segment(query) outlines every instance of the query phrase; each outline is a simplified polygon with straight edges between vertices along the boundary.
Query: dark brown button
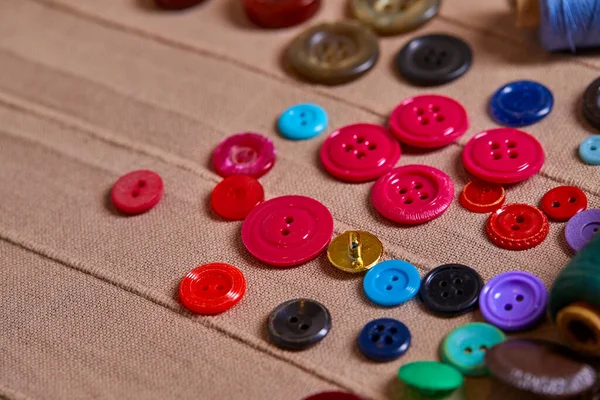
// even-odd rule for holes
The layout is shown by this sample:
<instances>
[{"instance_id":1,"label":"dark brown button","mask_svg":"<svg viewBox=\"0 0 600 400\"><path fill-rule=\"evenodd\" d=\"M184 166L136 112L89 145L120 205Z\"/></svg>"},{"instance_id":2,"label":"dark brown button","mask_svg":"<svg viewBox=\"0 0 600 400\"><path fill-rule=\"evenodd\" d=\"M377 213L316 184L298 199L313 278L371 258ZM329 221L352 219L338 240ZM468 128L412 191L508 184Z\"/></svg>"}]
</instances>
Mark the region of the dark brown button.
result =
<instances>
[{"instance_id":1,"label":"dark brown button","mask_svg":"<svg viewBox=\"0 0 600 400\"><path fill-rule=\"evenodd\" d=\"M179 10L192 7L200 3L205 0L155 0L156 5L161 8L165 9L174 10Z\"/></svg>"},{"instance_id":2,"label":"dark brown button","mask_svg":"<svg viewBox=\"0 0 600 400\"><path fill-rule=\"evenodd\" d=\"M424 24L436 15L440 4L440 0L350 0L350 8L353 15L360 21L366 24L380 34L385 35L397 34L413 30Z\"/></svg>"},{"instance_id":3,"label":"dark brown button","mask_svg":"<svg viewBox=\"0 0 600 400\"><path fill-rule=\"evenodd\" d=\"M600 129L600 77L591 83L587 88L584 94L583 99L583 113L585 117L592 126L597 129Z\"/></svg>"},{"instance_id":4,"label":"dark brown button","mask_svg":"<svg viewBox=\"0 0 600 400\"><path fill-rule=\"evenodd\" d=\"M287 56L291 66L296 72L309 81L330 85L348 82L357 78L365 73L374 66L379 56L379 48L377 38L369 29L356 22L338 22L320 24L307 30L294 39L287 51Z\"/></svg>"}]
</instances>

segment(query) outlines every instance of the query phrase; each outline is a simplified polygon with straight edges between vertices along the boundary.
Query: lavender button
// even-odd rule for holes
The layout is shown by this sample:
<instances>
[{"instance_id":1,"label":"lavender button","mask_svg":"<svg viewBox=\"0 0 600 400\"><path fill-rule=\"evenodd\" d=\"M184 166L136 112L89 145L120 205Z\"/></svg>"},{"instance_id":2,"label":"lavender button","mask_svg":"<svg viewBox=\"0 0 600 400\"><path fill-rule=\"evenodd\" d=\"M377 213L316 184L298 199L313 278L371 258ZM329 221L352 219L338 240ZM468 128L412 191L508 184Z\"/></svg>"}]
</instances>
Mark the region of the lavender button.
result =
<instances>
[{"instance_id":1,"label":"lavender button","mask_svg":"<svg viewBox=\"0 0 600 400\"><path fill-rule=\"evenodd\" d=\"M525 329L537 323L545 314L548 296L546 287L539 278L529 273L520 271L512 271L495 276L482 289L479 299L479 306L482 314L486 321L505 331L516 331Z\"/></svg>"},{"instance_id":2,"label":"lavender button","mask_svg":"<svg viewBox=\"0 0 600 400\"><path fill-rule=\"evenodd\" d=\"M217 173L224 177L235 175L247 175L258 178L264 175L273 167L276 157L275 149L271 140L259 134L253 133L241 133L229 137L224 140L215 148L212 158L213 165Z\"/></svg>"},{"instance_id":3,"label":"lavender button","mask_svg":"<svg viewBox=\"0 0 600 400\"><path fill-rule=\"evenodd\" d=\"M590 209L579 213L572 217L565 226L565 237L568 244L574 252L581 250L592 238L596 233L600 232L600 209Z\"/></svg>"}]
</instances>

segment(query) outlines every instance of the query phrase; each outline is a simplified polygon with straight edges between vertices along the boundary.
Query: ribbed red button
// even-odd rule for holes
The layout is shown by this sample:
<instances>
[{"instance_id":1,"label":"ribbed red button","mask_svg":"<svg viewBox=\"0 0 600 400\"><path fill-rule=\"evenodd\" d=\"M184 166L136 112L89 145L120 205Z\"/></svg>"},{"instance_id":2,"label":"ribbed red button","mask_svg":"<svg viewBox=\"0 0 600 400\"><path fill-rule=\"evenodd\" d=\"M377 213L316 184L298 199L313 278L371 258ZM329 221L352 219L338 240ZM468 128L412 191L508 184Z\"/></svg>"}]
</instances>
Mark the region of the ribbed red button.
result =
<instances>
[{"instance_id":1,"label":"ribbed red button","mask_svg":"<svg viewBox=\"0 0 600 400\"><path fill-rule=\"evenodd\" d=\"M460 196L460 202L463 207L473 212L480 213L486 213L491 212L501 207L505 200L505 190L501 185L477 180L473 180L466 184Z\"/></svg>"},{"instance_id":2,"label":"ribbed red button","mask_svg":"<svg viewBox=\"0 0 600 400\"><path fill-rule=\"evenodd\" d=\"M491 214L487 222L486 228L486 232L490 240L499 247L511 250L523 250L535 247L544 241L549 232L549 223L544 213L536 207L530 205L514 203L506 205Z\"/></svg>"},{"instance_id":3,"label":"ribbed red button","mask_svg":"<svg viewBox=\"0 0 600 400\"><path fill-rule=\"evenodd\" d=\"M561 186L552 189L545 194L541 201L541 207L548 217L557 221L567 221L576 214L586 209L588 202L586 194L578 188L573 186Z\"/></svg>"},{"instance_id":4,"label":"ribbed red button","mask_svg":"<svg viewBox=\"0 0 600 400\"><path fill-rule=\"evenodd\" d=\"M163 182L161 178L157 173L147 170L137 170L129 173L119 178L112 188L111 195L112 202L119 211L128 214L137 214L145 212L154 207L160 200L163 194Z\"/></svg>"},{"instance_id":5,"label":"ribbed red button","mask_svg":"<svg viewBox=\"0 0 600 400\"><path fill-rule=\"evenodd\" d=\"M214 188L211 197L211 203L215 212L222 217L231 220L241 220L245 218L252 209L264 200L264 189L258 180L249 176L238 175L225 178Z\"/></svg>"},{"instance_id":6,"label":"ribbed red button","mask_svg":"<svg viewBox=\"0 0 600 400\"><path fill-rule=\"evenodd\" d=\"M257 25L266 28L280 28L292 26L302 23L312 17L318 10L321 4L321 0L243 0L245 10L250 20Z\"/></svg>"}]
</instances>

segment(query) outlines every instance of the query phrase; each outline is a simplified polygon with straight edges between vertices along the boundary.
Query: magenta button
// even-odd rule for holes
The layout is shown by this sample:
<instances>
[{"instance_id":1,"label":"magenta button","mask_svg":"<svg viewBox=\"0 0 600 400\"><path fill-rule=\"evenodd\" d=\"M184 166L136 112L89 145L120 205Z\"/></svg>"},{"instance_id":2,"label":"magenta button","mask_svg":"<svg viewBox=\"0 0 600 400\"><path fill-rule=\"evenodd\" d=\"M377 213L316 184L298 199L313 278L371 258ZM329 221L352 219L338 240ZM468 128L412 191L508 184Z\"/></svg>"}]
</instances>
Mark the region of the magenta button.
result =
<instances>
[{"instance_id":1,"label":"magenta button","mask_svg":"<svg viewBox=\"0 0 600 400\"><path fill-rule=\"evenodd\" d=\"M275 149L271 140L261 135L254 133L241 133L229 137L224 140L215 148L212 158L213 165L216 171L220 176L225 177L236 175L246 175L258 178L264 175L273 167L276 157Z\"/></svg>"}]
</instances>

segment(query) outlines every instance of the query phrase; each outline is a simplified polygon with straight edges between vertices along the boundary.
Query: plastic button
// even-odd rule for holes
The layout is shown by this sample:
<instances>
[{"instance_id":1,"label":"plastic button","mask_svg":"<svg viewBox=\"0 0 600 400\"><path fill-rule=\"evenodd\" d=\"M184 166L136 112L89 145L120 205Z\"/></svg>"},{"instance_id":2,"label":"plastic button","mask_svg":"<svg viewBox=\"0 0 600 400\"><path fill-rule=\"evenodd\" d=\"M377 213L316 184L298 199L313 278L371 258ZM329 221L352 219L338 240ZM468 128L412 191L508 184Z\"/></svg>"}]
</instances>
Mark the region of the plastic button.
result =
<instances>
[{"instance_id":1,"label":"plastic button","mask_svg":"<svg viewBox=\"0 0 600 400\"><path fill-rule=\"evenodd\" d=\"M156 5L161 8L165 9L174 10L179 10L189 8L199 4L205 0L155 0Z\"/></svg>"},{"instance_id":2,"label":"plastic button","mask_svg":"<svg viewBox=\"0 0 600 400\"><path fill-rule=\"evenodd\" d=\"M383 217L401 224L408 224L412 225L424 223L436 218L443 214L452 202L454 194L454 186L450 177L443 172L435 168L423 165L409 165L394 169L378 179L372 188L371 197L373 206Z\"/></svg>"},{"instance_id":3,"label":"plastic button","mask_svg":"<svg viewBox=\"0 0 600 400\"><path fill-rule=\"evenodd\" d=\"M600 230L600 209L592 209L590 210L582 211L571 218L567 223L565 227L565 238L570 248L575 252L581 250Z\"/></svg>"},{"instance_id":4,"label":"plastic button","mask_svg":"<svg viewBox=\"0 0 600 400\"><path fill-rule=\"evenodd\" d=\"M223 263L212 263L197 267L189 272L182 280L179 287L179 297L184 306L195 313L206 315L218 314L229 309L239 302L245 294L246 288L246 281L242 272L234 266Z\"/></svg>"},{"instance_id":5,"label":"plastic button","mask_svg":"<svg viewBox=\"0 0 600 400\"><path fill-rule=\"evenodd\" d=\"M247 175L258 178L267 173L273 166L276 158L274 145L271 140L261 135L254 133L242 133L228 137L215 148L212 159L213 165L216 171L220 176L225 177L236 175Z\"/></svg>"},{"instance_id":6,"label":"plastic button","mask_svg":"<svg viewBox=\"0 0 600 400\"><path fill-rule=\"evenodd\" d=\"M463 163L468 172L485 181L497 183L516 183L527 179L537 173L543 165L545 156L541 145L534 137L522 131L511 128L499 128L482 132L471 139L464 148L462 156Z\"/></svg>"},{"instance_id":7,"label":"plastic button","mask_svg":"<svg viewBox=\"0 0 600 400\"><path fill-rule=\"evenodd\" d=\"M395 360L407 352L411 342L411 335L409 329L402 322L389 318L382 318L371 321L365 325L358 338L358 347L364 356L374 361L385 362Z\"/></svg>"},{"instance_id":8,"label":"plastic button","mask_svg":"<svg viewBox=\"0 0 600 400\"><path fill-rule=\"evenodd\" d=\"M501 207L504 203L506 198L505 194L505 190L501 185L477 180L473 180L466 184L460 196L460 202L462 206L470 211L478 213L489 213L494 211Z\"/></svg>"},{"instance_id":9,"label":"plastic button","mask_svg":"<svg viewBox=\"0 0 600 400\"><path fill-rule=\"evenodd\" d=\"M545 215L542 211L531 205L514 203L506 205L491 214L486 225L486 232L488 237L496 246L510 250L523 250L532 248L543 242L549 233L549 224Z\"/></svg>"},{"instance_id":10,"label":"plastic button","mask_svg":"<svg viewBox=\"0 0 600 400\"><path fill-rule=\"evenodd\" d=\"M297 25L311 18L319 9L321 5L321 0L243 0L244 8L249 19L255 24L264 28L282 28Z\"/></svg>"},{"instance_id":11,"label":"plastic button","mask_svg":"<svg viewBox=\"0 0 600 400\"><path fill-rule=\"evenodd\" d=\"M587 121L596 129L600 129L600 77L591 83L586 89L583 98L583 113Z\"/></svg>"},{"instance_id":12,"label":"plastic button","mask_svg":"<svg viewBox=\"0 0 600 400\"><path fill-rule=\"evenodd\" d=\"M440 34L434 34L415 38L408 42L400 51L396 57L396 65L400 74L409 81L417 85L428 86L445 84L458 78L469 70L472 60L472 52L467 43L456 37Z\"/></svg>"},{"instance_id":13,"label":"plastic button","mask_svg":"<svg viewBox=\"0 0 600 400\"><path fill-rule=\"evenodd\" d=\"M579 154L582 160L586 163L592 165L600 165L600 135L594 135L584 140L580 145L579 150Z\"/></svg>"},{"instance_id":14,"label":"plastic button","mask_svg":"<svg viewBox=\"0 0 600 400\"><path fill-rule=\"evenodd\" d=\"M353 273L363 272L371 268L380 261L381 256L383 252L383 246L379 239L371 233L363 231L347 231L333 239L328 247L327 254L329 260L333 266L343 271Z\"/></svg>"},{"instance_id":15,"label":"plastic button","mask_svg":"<svg viewBox=\"0 0 600 400\"><path fill-rule=\"evenodd\" d=\"M449 317L459 315L473 310L477 305L480 292L483 286L483 281L479 274L473 269L467 266L459 264L444 264L433 269L423 278L419 293L420 297L427 309L438 315Z\"/></svg>"},{"instance_id":16,"label":"plastic button","mask_svg":"<svg viewBox=\"0 0 600 400\"><path fill-rule=\"evenodd\" d=\"M448 365L435 361L417 361L401 366L398 372L398 378L407 385L422 391L426 393L433 398L444 398L440 396L435 396L436 392L450 392L462 387L464 380L463 375L456 369Z\"/></svg>"},{"instance_id":17,"label":"plastic button","mask_svg":"<svg viewBox=\"0 0 600 400\"><path fill-rule=\"evenodd\" d=\"M420 277L416 268L411 264L407 262L399 260L389 260L379 263L368 271L363 280L363 286L366 296L375 303L382 306L396 306L406 302L414 297L418 292L420 285Z\"/></svg>"},{"instance_id":18,"label":"plastic button","mask_svg":"<svg viewBox=\"0 0 600 400\"><path fill-rule=\"evenodd\" d=\"M441 351L441 357L444 362L456 368L465 375L474 376L487 375L487 370L485 366L484 359L487 350L500 343L506 340L506 335L501 331L495 327L486 323L474 322L459 327L450 332L442 342Z\"/></svg>"},{"instance_id":19,"label":"plastic button","mask_svg":"<svg viewBox=\"0 0 600 400\"><path fill-rule=\"evenodd\" d=\"M332 237L334 225L332 216L328 209L321 203L311 198L302 196L281 196L267 201L254 208L246 218L242 226L242 241L250 253L256 258L270 265L286 267L302 264L318 256L328 245Z\"/></svg>"},{"instance_id":20,"label":"plastic button","mask_svg":"<svg viewBox=\"0 0 600 400\"><path fill-rule=\"evenodd\" d=\"M440 0L420 0L416 1L410 0L352 0L350 3L351 12L358 20L367 25L379 33L385 35L402 33L413 30L424 24L436 15L440 4Z\"/></svg>"},{"instance_id":21,"label":"plastic button","mask_svg":"<svg viewBox=\"0 0 600 400\"><path fill-rule=\"evenodd\" d=\"M137 170L129 173L119 178L112 188L111 195L112 202L119 211L128 214L138 214L146 212L155 206L161 200L163 193L163 182L161 178L157 173L147 170Z\"/></svg>"},{"instance_id":22,"label":"plastic button","mask_svg":"<svg viewBox=\"0 0 600 400\"><path fill-rule=\"evenodd\" d=\"M480 311L487 322L505 331L516 331L528 328L535 324L544 317L548 299L547 289L539 278L529 273L520 271L512 271L495 276L485 285L481 292L479 302Z\"/></svg>"},{"instance_id":23,"label":"plastic button","mask_svg":"<svg viewBox=\"0 0 600 400\"><path fill-rule=\"evenodd\" d=\"M328 122L328 118L327 114L323 108L315 104L304 103L296 105L287 109L280 117L278 121L278 128L281 134L285 137L292 140L303 140L312 138L320 134L326 129Z\"/></svg>"},{"instance_id":24,"label":"plastic button","mask_svg":"<svg viewBox=\"0 0 600 400\"><path fill-rule=\"evenodd\" d=\"M308 299L297 299L287 301L279 305L270 313L267 324L269 336L273 343L280 348L292 350L301 350L306 349L314 345L323 339L329 332L331 325L331 317L329 312L321 303Z\"/></svg>"},{"instance_id":25,"label":"plastic button","mask_svg":"<svg viewBox=\"0 0 600 400\"><path fill-rule=\"evenodd\" d=\"M374 180L390 170L400 158L401 152L399 144L383 126L371 124L356 124L343 127L330 134L323 144L320 151L320 159L325 169L333 176L344 181L355 182L362 182Z\"/></svg>"},{"instance_id":26,"label":"plastic button","mask_svg":"<svg viewBox=\"0 0 600 400\"><path fill-rule=\"evenodd\" d=\"M303 400L362 400L361 398L351 393L344 392L338 391L331 391L327 392L323 392L312 395Z\"/></svg>"},{"instance_id":27,"label":"plastic button","mask_svg":"<svg viewBox=\"0 0 600 400\"><path fill-rule=\"evenodd\" d=\"M578 188L573 186L561 186L552 189L545 194L541 201L541 208L546 214L550 218L557 221L567 221L576 214L586 209L588 201L585 193Z\"/></svg>"},{"instance_id":28,"label":"plastic button","mask_svg":"<svg viewBox=\"0 0 600 400\"><path fill-rule=\"evenodd\" d=\"M242 220L248 215L250 211L264 200L264 191L262 186L259 181L254 178L249 176L238 175L225 178L214 188L211 197L211 203L214 211L222 217L231 220Z\"/></svg>"},{"instance_id":29,"label":"plastic button","mask_svg":"<svg viewBox=\"0 0 600 400\"><path fill-rule=\"evenodd\" d=\"M490 104L490 112L492 117L500 124L511 127L520 127L533 124L541 120L551 112L554 102L552 94L549 89L537 82L523 80L509 83L498 89L491 99Z\"/></svg>"},{"instance_id":30,"label":"plastic button","mask_svg":"<svg viewBox=\"0 0 600 400\"><path fill-rule=\"evenodd\" d=\"M426 148L435 148L445 146L455 141L465 133L469 125L467 114L463 106L455 100L447 97L436 95L423 95L407 99L394 109L390 117L390 130L401 141L412 146Z\"/></svg>"}]
</instances>

